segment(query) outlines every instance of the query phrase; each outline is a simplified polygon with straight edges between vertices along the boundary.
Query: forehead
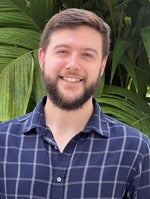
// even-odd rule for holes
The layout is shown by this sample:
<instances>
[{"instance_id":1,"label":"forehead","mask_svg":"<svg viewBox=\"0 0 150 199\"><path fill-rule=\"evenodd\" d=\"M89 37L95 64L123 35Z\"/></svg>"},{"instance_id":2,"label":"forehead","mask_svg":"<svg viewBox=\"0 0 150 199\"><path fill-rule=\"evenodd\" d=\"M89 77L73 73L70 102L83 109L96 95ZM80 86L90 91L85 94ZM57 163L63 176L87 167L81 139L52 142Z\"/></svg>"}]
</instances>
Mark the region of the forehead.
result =
<instances>
[{"instance_id":1,"label":"forehead","mask_svg":"<svg viewBox=\"0 0 150 199\"><path fill-rule=\"evenodd\" d=\"M72 28L68 28L60 29L56 31L53 32L49 39L49 44L51 47L57 45L62 44L66 44L70 45L72 44L82 46L82 45L85 46L101 46L102 44L102 38L101 33L92 28L87 26L78 26L80 27Z\"/></svg>"}]
</instances>

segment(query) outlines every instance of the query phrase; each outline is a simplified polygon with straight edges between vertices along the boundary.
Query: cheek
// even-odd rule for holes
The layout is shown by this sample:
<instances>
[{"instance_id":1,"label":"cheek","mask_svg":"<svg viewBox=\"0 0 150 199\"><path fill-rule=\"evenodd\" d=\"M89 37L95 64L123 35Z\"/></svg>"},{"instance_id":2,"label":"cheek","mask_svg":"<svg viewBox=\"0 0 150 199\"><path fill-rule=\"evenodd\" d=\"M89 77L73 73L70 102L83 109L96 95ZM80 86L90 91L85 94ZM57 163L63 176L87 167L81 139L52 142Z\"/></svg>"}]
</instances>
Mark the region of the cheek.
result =
<instances>
[{"instance_id":1,"label":"cheek","mask_svg":"<svg viewBox=\"0 0 150 199\"><path fill-rule=\"evenodd\" d=\"M44 67L46 72L49 73L51 70L51 72L55 72L59 70L60 69L62 65L62 61L58 59L54 59L53 57L48 57L50 58L46 58L45 61Z\"/></svg>"},{"instance_id":2,"label":"cheek","mask_svg":"<svg viewBox=\"0 0 150 199\"><path fill-rule=\"evenodd\" d=\"M57 59L52 55L53 54L48 52L44 54L42 50L40 54L39 52L39 56L40 60L39 58L41 70L46 74L48 75L55 72L59 66L61 62L59 62L61 61Z\"/></svg>"},{"instance_id":3,"label":"cheek","mask_svg":"<svg viewBox=\"0 0 150 199\"><path fill-rule=\"evenodd\" d=\"M91 80L92 78L92 81L97 79L98 76L100 76L101 71L99 66L95 66L91 67L88 71L88 75Z\"/></svg>"}]
</instances>

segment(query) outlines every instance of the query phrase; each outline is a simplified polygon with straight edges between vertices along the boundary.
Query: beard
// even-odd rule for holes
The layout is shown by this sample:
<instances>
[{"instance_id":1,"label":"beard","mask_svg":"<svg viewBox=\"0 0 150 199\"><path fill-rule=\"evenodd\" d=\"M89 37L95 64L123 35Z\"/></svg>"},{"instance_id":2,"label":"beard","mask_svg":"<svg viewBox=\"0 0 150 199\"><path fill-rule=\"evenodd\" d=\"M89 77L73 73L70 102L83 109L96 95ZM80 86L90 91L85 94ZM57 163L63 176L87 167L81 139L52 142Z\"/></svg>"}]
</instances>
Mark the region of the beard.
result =
<instances>
[{"instance_id":1,"label":"beard","mask_svg":"<svg viewBox=\"0 0 150 199\"><path fill-rule=\"evenodd\" d=\"M88 86L84 86L83 93L78 96L77 96L73 99L66 99L66 97L60 91L57 84L59 78L55 79L55 80L51 78L46 76L43 70L42 73L43 82L45 86L47 94L52 103L59 108L63 110L70 111L76 110L82 107L94 94L99 84L100 80L100 76L99 74L95 82L92 83Z\"/></svg>"}]
</instances>

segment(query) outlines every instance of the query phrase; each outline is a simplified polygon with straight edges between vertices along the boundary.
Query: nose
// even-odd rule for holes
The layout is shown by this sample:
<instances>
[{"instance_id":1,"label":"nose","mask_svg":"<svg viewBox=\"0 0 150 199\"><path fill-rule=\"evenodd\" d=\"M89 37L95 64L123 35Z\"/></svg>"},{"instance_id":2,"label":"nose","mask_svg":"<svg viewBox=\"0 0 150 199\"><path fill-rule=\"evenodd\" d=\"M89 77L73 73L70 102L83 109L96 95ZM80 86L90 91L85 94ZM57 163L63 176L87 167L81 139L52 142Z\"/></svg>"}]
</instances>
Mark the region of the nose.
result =
<instances>
[{"instance_id":1,"label":"nose","mask_svg":"<svg viewBox=\"0 0 150 199\"><path fill-rule=\"evenodd\" d=\"M79 55L78 57L77 53L74 53L70 55L67 62L66 67L66 69L79 70L80 70Z\"/></svg>"}]
</instances>

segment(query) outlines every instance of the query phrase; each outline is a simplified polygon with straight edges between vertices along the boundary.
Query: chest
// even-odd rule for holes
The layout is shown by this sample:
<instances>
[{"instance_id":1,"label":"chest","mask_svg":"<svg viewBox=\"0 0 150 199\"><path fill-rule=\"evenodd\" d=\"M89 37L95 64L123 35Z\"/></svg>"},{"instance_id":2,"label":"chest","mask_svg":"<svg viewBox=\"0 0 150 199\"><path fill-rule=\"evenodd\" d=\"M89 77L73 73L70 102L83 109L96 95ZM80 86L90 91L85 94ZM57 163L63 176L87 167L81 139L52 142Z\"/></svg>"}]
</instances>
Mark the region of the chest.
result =
<instances>
[{"instance_id":1,"label":"chest","mask_svg":"<svg viewBox=\"0 0 150 199\"><path fill-rule=\"evenodd\" d=\"M55 199L62 198L66 199L71 198L103 198L115 196L116 194L122 197L125 190L128 178L131 171L129 166L134 158L128 158L127 162L128 150L125 155L122 155L120 150L116 150L115 146L108 144L106 140L91 141L91 139L71 140L66 147L63 153L60 153L55 143L50 140L44 140L39 138L33 142L23 142L18 145L9 147L9 148L1 150L0 177L0 187L2 195L5 196L8 194L12 196L16 195L23 198L24 195L31 195L35 198L51 198Z\"/></svg>"}]
</instances>

